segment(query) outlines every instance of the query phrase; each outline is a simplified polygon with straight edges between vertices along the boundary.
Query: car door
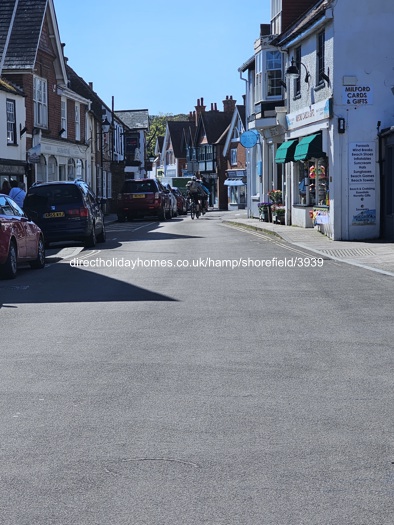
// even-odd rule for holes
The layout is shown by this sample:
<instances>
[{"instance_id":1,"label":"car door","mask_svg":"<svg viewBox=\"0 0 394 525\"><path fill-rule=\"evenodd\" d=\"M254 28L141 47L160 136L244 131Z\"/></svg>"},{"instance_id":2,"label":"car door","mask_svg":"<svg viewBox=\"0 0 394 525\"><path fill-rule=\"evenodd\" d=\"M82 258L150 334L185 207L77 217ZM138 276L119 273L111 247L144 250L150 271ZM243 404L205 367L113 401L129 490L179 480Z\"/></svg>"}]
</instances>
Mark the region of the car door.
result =
<instances>
[{"instance_id":1,"label":"car door","mask_svg":"<svg viewBox=\"0 0 394 525\"><path fill-rule=\"evenodd\" d=\"M24 259L27 257L26 234L26 222L28 222L23 212L16 203L7 197L4 197L5 201L4 205L2 207L5 212L7 216L7 221L11 226L10 230L15 238L17 243L17 247L18 259Z\"/></svg>"},{"instance_id":2,"label":"car door","mask_svg":"<svg viewBox=\"0 0 394 525\"><path fill-rule=\"evenodd\" d=\"M23 210L14 202L11 202L12 206L14 210L14 213L20 222L20 227L24 230L24 234L26 251L25 258L30 259L35 258L37 254L37 246L38 240L37 227L35 223L27 218Z\"/></svg>"}]
</instances>

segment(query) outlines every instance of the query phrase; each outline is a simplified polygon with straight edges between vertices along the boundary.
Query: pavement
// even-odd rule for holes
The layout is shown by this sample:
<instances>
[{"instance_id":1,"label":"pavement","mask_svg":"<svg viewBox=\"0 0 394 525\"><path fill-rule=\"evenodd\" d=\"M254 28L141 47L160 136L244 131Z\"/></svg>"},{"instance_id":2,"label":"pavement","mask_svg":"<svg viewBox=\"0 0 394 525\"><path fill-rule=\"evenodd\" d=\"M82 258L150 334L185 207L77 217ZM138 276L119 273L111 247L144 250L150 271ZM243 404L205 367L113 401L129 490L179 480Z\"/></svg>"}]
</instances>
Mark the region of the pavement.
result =
<instances>
[{"instance_id":1,"label":"pavement","mask_svg":"<svg viewBox=\"0 0 394 525\"><path fill-rule=\"evenodd\" d=\"M381 240L353 241L333 241L314 228L304 228L264 222L253 218L248 218L246 210L230 211L210 210L207 216L214 213L225 224L247 230L252 230L277 237L291 244L307 250L321 257L335 260L393 277L394 277L394 243ZM108 215L105 219L106 225L117 221L116 215Z\"/></svg>"}]
</instances>

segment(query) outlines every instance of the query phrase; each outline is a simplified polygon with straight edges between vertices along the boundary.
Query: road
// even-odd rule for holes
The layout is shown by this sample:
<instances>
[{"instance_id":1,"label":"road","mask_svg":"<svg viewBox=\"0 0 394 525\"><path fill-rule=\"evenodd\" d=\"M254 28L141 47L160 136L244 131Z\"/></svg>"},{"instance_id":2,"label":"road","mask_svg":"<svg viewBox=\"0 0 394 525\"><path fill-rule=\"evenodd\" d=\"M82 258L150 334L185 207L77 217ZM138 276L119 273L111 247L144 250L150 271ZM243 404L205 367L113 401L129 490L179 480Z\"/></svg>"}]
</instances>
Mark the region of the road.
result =
<instances>
[{"instance_id":1,"label":"road","mask_svg":"<svg viewBox=\"0 0 394 525\"><path fill-rule=\"evenodd\" d=\"M393 343L392 301L394 282L390 277L328 259L316 260L314 255L272 237L223 225L220 212L211 212L197 222L187 217L161 223L146 220L108 226L107 243L90 250L70 246L49 250L45 270L22 269L15 281L0 281L2 342L0 376L0 524L10 525L392 525L394 512Z\"/></svg>"}]
</instances>

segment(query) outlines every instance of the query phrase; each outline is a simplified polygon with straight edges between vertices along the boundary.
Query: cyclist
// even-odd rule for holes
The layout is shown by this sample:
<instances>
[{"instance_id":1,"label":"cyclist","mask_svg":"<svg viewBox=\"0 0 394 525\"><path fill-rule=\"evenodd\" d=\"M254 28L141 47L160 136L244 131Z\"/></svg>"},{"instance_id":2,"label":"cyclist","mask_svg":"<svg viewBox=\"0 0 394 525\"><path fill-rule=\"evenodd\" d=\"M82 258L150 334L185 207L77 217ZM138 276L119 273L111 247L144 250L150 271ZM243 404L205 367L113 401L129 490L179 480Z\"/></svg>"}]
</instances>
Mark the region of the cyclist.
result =
<instances>
[{"instance_id":1,"label":"cyclist","mask_svg":"<svg viewBox=\"0 0 394 525\"><path fill-rule=\"evenodd\" d=\"M205 213L206 209L206 203L207 197L206 193L202 187L200 180L193 176L191 180L186 185L188 192L188 197L196 204L196 209ZM201 201L201 210L198 209Z\"/></svg>"}]
</instances>

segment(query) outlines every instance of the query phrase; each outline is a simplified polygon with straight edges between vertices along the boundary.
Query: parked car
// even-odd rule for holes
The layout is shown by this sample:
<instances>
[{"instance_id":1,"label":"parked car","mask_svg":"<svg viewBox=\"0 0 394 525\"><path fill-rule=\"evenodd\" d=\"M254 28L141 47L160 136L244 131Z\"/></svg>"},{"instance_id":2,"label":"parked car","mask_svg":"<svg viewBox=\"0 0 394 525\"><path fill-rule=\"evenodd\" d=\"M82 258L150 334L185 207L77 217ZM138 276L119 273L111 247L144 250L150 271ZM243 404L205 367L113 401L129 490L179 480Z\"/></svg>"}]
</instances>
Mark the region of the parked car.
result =
<instances>
[{"instance_id":1,"label":"parked car","mask_svg":"<svg viewBox=\"0 0 394 525\"><path fill-rule=\"evenodd\" d=\"M44 237L47 244L60 241L74 241L83 242L86 247L94 247L97 242L105 242L106 238L104 216L98 199L86 182L77 179L73 181L59 181L44 183L35 183L28 191L24 203L24 210L28 217L36 223L44 233Z\"/></svg>"},{"instance_id":2,"label":"parked car","mask_svg":"<svg viewBox=\"0 0 394 525\"><path fill-rule=\"evenodd\" d=\"M137 218L142 218L146 216L151 216L158 217L159 220L164 220L171 217L171 212L169 192L157 179L128 179L124 181L122 189L117 198L117 215L120 222Z\"/></svg>"},{"instance_id":3,"label":"parked car","mask_svg":"<svg viewBox=\"0 0 394 525\"><path fill-rule=\"evenodd\" d=\"M174 194L177 201L177 206L178 214L181 215L186 215L187 213L187 200L179 189L175 187L171 187L173 195Z\"/></svg>"},{"instance_id":4,"label":"parked car","mask_svg":"<svg viewBox=\"0 0 394 525\"><path fill-rule=\"evenodd\" d=\"M32 268L38 269L45 267L45 244L43 232L35 223L27 218L23 211L14 201L4 194L0 194L0 273L3 277L11 279L16 277L19 263L29 263Z\"/></svg>"}]
</instances>

